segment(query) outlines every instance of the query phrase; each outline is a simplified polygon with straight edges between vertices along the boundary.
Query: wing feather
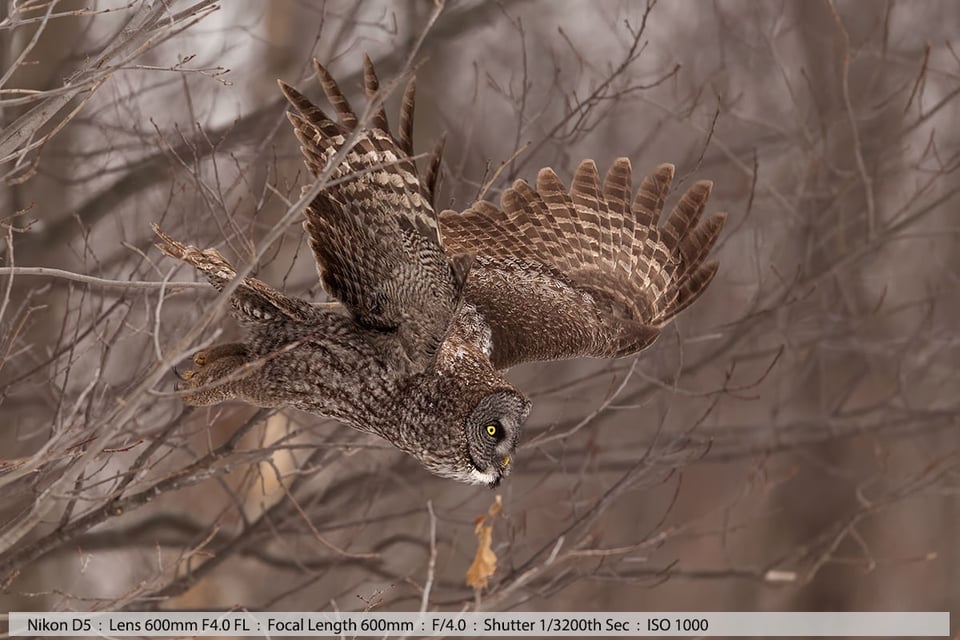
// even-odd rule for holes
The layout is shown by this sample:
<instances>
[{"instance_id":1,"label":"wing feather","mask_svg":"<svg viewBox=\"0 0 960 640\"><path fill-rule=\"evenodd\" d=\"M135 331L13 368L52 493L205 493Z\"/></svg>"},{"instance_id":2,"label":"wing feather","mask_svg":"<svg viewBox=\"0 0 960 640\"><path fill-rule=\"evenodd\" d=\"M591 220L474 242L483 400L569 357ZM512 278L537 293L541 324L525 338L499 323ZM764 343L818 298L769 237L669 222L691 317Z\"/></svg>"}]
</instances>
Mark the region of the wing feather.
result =
<instances>
[{"instance_id":1,"label":"wing feather","mask_svg":"<svg viewBox=\"0 0 960 640\"><path fill-rule=\"evenodd\" d=\"M416 87L415 78L411 77L407 85L402 99L398 137L399 146L407 155L412 156L414 155L412 143L413 135L413 126L415 107L415 95Z\"/></svg>"},{"instance_id":2,"label":"wing feather","mask_svg":"<svg viewBox=\"0 0 960 640\"><path fill-rule=\"evenodd\" d=\"M449 258L442 245L437 217L432 205L435 175L424 184L412 155L413 83L408 85L401 111L400 138L393 137L382 105L374 109L368 125L363 126L338 84L319 62L314 61L320 83L339 120L334 121L296 90L280 82L281 89L298 113L288 113L309 171L319 178L349 139L355 142L331 173L329 184L306 208L304 225L324 289L344 304L359 325L370 330L396 334L407 357L417 367L429 367L459 307L472 256L455 254ZM380 84L369 58L364 56L364 87L368 100L379 100Z\"/></svg>"},{"instance_id":3,"label":"wing feather","mask_svg":"<svg viewBox=\"0 0 960 640\"><path fill-rule=\"evenodd\" d=\"M610 222L611 226L614 230L613 273L619 276L629 276L632 272L632 248L635 236L635 222L630 213L630 202L632 195L632 168L629 160L625 158L619 158L611 166L604 179L603 195L608 207Z\"/></svg>"},{"instance_id":4,"label":"wing feather","mask_svg":"<svg viewBox=\"0 0 960 640\"><path fill-rule=\"evenodd\" d=\"M481 200L464 212L443 211L440 216L441 230L448 251L476 253L476 260L463 295L489 325L493 339L491 360L502 369L519 362L583 356L604 357L628 355L649 345L668 321L698 298L717 272L717 261L706 261L726 219L722 213L701 220L712 183L704 181L692 185L660 226L661 214L675 173L672 164L659 165L653 174L644 178L634 197L630 161L623 158L616 160L601 183L596 164L588 160L577 166L569 192L551 168L539 171L535 189L520 179L502 194L500 208Z\"/></svg>"},{"instance_id":5,"label":"wing feather","mask_svg":"<svg viewBox=\"0 0 960 640\"><path fill-rule=\"evenodd\" d=\"M597 167L593 160L584 160L578 167L573 178L570 194L573 201L579 211L583 212L587 223L585 227L590 241L590 248L596 255L597 260L605 264L613 265L615 260L614 253L616 247L614 243L611 216L606 202L603 198L600 183L600 179Z\"/></svg>"},{"instance_id":6,"label":"wing feather","mask_svg":"<svg viewBox=\"0 0 960 640\"><path fill-rule=\"evenodd\" d=\"M364 88L367 100L371 102L375 100L379 91L379 80L377 76L372 62L368 56L364 53L363 62L363 70ZM371 123L372 127L388 133L390 130L385 109L382 104L374 110Z\"/></svg>"},{"instance_id":7,"label":"wing feather","mask_svg":"<svg viewBox=\"0 0 960 640\"><path fill-rule=\"evenodd\" d=\"M340 89L339 85L324 66L314 59L314 67L317 73L321 87L329 103L333 106L344 129L349 131L357 126L357 118L348 100ZM330 121L326 116L322 114L319 118L311 116L313 112L311 108L319 110L301 95L297 94L300 99L293 104L308 121ZM305 112L302 107L304 102L309 110Z\"/></svg>"}]
</instances>

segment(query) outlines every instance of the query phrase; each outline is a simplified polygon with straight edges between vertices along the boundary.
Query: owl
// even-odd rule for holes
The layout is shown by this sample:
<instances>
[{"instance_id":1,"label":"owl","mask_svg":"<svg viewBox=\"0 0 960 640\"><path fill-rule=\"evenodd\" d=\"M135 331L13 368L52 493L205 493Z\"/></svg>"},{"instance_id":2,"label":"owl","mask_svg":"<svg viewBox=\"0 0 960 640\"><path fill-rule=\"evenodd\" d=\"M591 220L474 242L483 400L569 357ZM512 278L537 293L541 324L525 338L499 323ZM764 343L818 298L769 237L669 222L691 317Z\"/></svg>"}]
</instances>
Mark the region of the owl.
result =
<instances>
[{"instance_id":1,"label":"owl","mask_svg":"<svg viewBox=\"0 0 960 640\"><path fill-rule=\"evenodd\" d=\"M379 101L379 83L371 62L364 57L364 79L369 115L360 119L328 71L315 61L319 81L336 118L329 116L290 85L278 84L294 109L287 114L310 172L327 186L306 208L303 223L324 289L335 302L319 304L283 294L254 277L244 277L230 295L231 313L247 330L248 340L200 350L178 385L188 406L210 405L234 399L262 407L294 407L378 435L417 459L430 472L466 483L495 486L509 473L531 403L502 373L516 363L581 357L616 358L635 353L652 344L663 327L701 295L718 270L718 262L707 258L725 222L725 214L702 215L713 183L704 180L691 185L664 221L660 217L675 173L672 164L659 165L633 195L631 162L617 158L602 179L591 159L578 164L569 191L551 168L541 169L534 185L519 179L502 193L499 206L480 199L463 212L434 209L443 143L432 152L422 172L414 158L412 135L415 83L411 78L403 97L396 136ZM218 251L183 245L154 226L161 252L194 266L219 290L235 280L237 273Z\"/></svg>"}]
</instances>

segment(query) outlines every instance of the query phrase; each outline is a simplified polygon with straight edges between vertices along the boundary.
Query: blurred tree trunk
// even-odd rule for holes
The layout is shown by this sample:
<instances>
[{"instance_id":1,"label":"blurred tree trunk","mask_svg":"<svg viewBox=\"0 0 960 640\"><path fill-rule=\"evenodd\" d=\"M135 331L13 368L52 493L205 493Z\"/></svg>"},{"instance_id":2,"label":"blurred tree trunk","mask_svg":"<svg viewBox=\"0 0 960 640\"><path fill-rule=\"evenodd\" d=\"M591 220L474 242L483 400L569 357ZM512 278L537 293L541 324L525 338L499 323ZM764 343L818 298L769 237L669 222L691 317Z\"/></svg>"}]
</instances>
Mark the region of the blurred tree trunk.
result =
<instances>
[{"instance_id":1,"label":"blurred tree trunk","mask_svg":"<svg viewBox=\"0 0 960 640\"><path fill-rule=\"evenodd\" d=\"M876 294L865 287L864 263L855 261L839 268L848 256L865 246L880 227L885 209L879 202L871 206L856 155L858 148L874 195L878 190L877 171L896 176L902 162L896 153L903 116L901 103L886 99L895 88L874 60L857 60L858 45L874 36L886 7L872 4L869 17L853 12L853 5L839 4L839 26L828 2L793 2L786 5L803 56L793 68L805 71L807 83L795 85L796 93L809 95L806 128L820 133L808 154L808 165L795 168L800 178L798 210L802 217L794 249L807 277L831 272L787 323L821 331L821 338L802 352L792 352L796 377L788 378L781 393L785 403L780 418L804 417L826 423L838 415L888 401L896 388L896 357L863 348L858 333L875 334L883 323L887 331L895 330L888 320L869 317L878 304ZM789 606L798 610L835 611L870 609L871 601L859 584L859 569L867 567L868 553L857 540L874 539L870 521L851 532L834 532L843 541L828 553L829 541L820 537L857 513L859 484L879 471L868 438L843 438L791 455L800 470L794 481L781 484L772 498L776 511L763 538L769 542L769 557L778 557L791 547L811 546L803 564L807 570L822 553L830 556L807 587L796 593ZM848 108L844 95L844 81L851 101ZM906 282L892 282L891 287L909 286ZM876 208L870 221L869 206ZM748 595L743 605L756 599Z\"/></svg>"}]
</instances>

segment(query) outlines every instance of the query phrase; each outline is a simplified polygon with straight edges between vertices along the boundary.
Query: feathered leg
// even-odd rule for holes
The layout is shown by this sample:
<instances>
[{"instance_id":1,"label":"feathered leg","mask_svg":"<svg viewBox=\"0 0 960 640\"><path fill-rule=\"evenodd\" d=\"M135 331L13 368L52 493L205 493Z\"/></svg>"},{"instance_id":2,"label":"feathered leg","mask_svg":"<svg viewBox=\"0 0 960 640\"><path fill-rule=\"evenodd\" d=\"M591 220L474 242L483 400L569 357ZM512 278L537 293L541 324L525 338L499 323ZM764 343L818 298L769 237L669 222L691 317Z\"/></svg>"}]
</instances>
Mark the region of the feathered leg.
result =
<instances>
[{"instance_id":1,"label":"feathered leg","mask_svg":"<svg viewBox=\"0 0 960 640\"><path fill-rule=\"evenodd\" d=\"M182 382L177 385L178 391L190 391L184 397L184 403L193 406L203 406L215 404L243 395L242 388L245 377L242 370L243 366L248 363L250 358L247 346L241 343L225 343L195 353L193 360L196 367L181 374Z\"/></svg>"},{"instance_id":2,"label":"feathered leg","mask_svg":"<svg viewBox=\"0 0 960 640\"><path fill-rule=\"evenodd\" d=\"M188 392L183 399L186 404L194 406L213 405L236 397L245 398L244 387L253 371L244 371L243 367L254 359L247 345L240 343L226 343L195 353L193 360L195 367L181 374L182 382L177 385L178 390ZM307 309L305 303L289 298L255 278L245 278L230 298L233 315L253 329L269 325L281 314L301 321ZM181 260L203 273L214 287L221 290L236 277L236 272L216 249L203 250L180 243L154 226L154 230L161 242L156 245L164 254Z\"/></svg>"}]
</instances>

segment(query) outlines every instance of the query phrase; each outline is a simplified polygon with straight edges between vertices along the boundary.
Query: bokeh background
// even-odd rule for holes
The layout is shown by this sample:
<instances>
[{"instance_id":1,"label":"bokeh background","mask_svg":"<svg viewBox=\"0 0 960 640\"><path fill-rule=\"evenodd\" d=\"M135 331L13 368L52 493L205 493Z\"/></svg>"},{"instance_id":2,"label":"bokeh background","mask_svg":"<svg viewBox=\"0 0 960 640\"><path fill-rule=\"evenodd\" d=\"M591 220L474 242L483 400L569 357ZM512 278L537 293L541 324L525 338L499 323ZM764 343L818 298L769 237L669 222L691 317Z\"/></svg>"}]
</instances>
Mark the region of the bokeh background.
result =
<instances>
[{"instance_id":1,"label":"bokeh background","mask_svg":"<svg viewBox=\"0 0 960 640\"><path fill-rule=\"evenodd\" d=\"M542 2L427 2L89 2L36 0L0 6L0 428L0 607L4 610L188 609L319 610L625 610L947 610L960 614L960 489L958 169L960 165L960 5L954 2ZM272 412L235 404L187 411L173 392L173 366L210 341L242 337L211 288L176 286L197 277L153 249L150 222L191 243L213 247L286 293L324 299L297 219L274 244L264 245L308 182L275 82L278 77L321 100L310 57L326 63L356 106L363 104L359 69L365 51L385 82L417 72L416 149L425 153L446 133L442 207L460 209L550 165L567 181L579 160L594 157L603 172L619 155L631 158L636 179L664 161L677 164L678 190L701 178L716 181L709 209L730 214L717 250L722 269L703 297L638 358L523 365L508 375L535 400L513 475L498 490L503 506L491 521L498 568L483 591L466 586L465 575L478 548L474 521L494 504L495 492L439 479L373 437L297 411ZM399 93L386 101L395 122Z\"/></svg>"}]
</instances>

